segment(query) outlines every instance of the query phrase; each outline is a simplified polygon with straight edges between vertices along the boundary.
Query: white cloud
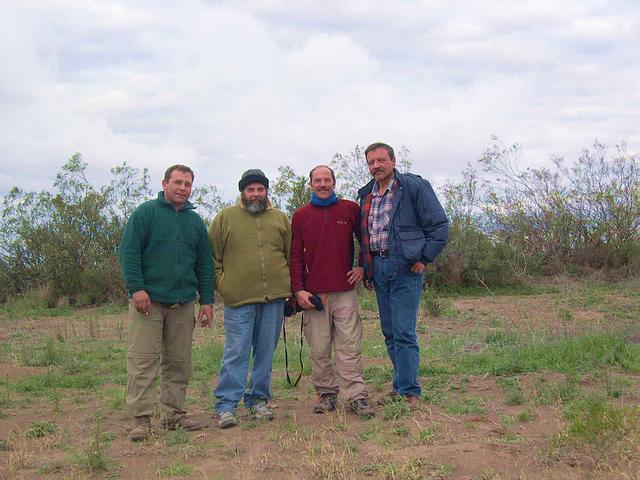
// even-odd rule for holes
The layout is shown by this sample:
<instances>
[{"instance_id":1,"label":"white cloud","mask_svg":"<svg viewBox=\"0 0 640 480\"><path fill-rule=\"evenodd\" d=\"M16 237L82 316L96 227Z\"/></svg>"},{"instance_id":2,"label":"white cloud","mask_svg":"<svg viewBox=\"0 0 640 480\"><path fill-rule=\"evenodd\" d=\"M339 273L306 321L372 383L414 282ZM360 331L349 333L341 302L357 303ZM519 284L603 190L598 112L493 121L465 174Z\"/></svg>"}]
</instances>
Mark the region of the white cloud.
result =
<instances>
[{"instance_id":1,"label":"white cloud","mask_svg":"<svg viewBox=\"0 0 640 480\"><path fill-rule=\"evenodd\" d=\"M524 144L524 160L537 166L556 153L573 159L596 138L612 144L625 139L632 150L639 147L640 96L638 89L639 6L631 2L533 2L333 1L163 2L86 1L16 2L7 7L0 28L0 69L0 195L14 185L35 189L51 187L57 169L76 151L82 152L97 183L106 177L109 168L123 161L150 169L155 182L169 163L189 163L196 171L198 181L223 185L226 197L234 198L238 176L247 168L261 167L273 177L279 164L289 164L303 174L314 164L330 161L334 153L379 140L410 148L416 171L437 181L456 175L466 163L479 157L492 135Z\"/></svg>"}]
</instances>

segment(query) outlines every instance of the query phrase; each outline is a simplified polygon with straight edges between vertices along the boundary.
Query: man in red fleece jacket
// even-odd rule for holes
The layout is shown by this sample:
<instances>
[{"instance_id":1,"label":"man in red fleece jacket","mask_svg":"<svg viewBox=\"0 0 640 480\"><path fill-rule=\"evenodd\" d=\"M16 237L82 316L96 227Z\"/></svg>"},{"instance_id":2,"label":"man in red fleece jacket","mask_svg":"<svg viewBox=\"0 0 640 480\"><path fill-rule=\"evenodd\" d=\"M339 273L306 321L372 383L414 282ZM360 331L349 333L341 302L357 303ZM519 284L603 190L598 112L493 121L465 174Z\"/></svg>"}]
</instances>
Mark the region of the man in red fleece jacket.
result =
<instances>
[{"instance_id":1,"label":"man in red fleece jacket","mask_svg":"<svg viewBox=\"0 0 640 480\"><path fill-rule=\"evenodd\" d=\"M358 304L355 286L363 279L363 268L358 266L354 267L354 235L359 241L360 231L359 225L360 209L355 202L337 198L335 191L335 174L331 168L321 164L310 171L310 182L313 193L310 203L298 209L292 217L292 238L290 268L292 289L298 303L304 310L304 335L309 345L312 368L312 382L318 395L318 401L314 408L314 413L325 413L335 410L338 391L346 399L351 410L362 418L372 417L376 413L367 400L368 390L362 376L362 325L358 312ZM308 299L314 294L321 297L324 307L323 311L317 311ZM331 355L334 348L336 353L334 362Z\"/></svg>"}]
</instances>

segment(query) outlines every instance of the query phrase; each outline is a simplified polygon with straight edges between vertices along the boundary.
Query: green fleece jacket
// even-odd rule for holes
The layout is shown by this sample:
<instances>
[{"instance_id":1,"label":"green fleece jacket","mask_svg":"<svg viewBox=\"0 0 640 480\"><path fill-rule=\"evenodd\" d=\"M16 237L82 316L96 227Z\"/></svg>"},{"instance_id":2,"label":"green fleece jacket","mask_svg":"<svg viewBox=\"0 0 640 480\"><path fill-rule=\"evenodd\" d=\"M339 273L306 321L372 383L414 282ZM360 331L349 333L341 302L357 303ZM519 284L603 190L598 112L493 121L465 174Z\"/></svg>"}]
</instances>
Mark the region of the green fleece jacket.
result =
<instances>
[{"instance_id":1,"label":"green fleece jacket","mask_svg":"<svg viewBox=\"0 0 640 480\"><path fill-rule=\"evenodd\" d=\"M291 228L289 220L285 214L271 207L261 213L253 214L247 211L242 204L220 210L209 228L209 237L213 253L216 287L227 306L234 307L254 303L261 303L290 297L289 259L291 239Z\"/></svg>"},{"instance_id":2,"label":"green fleece jacket","mask_svg":"<svg viewBox=\"0 0 640 480\"><path fill-rule=\"evenodd\" d=\"M192 204L188 202L178 211L164 199L164 193L160 192L157 198L146 202L139 206L129 218L120 247L120 263L129 297L137 291L144 290L149 294L151 301L170 304L188 302L194 300L198 290L201 304L213 304L214 276L210 246L208 241L206 228L200 216L195 212Z\"/></svg>"}]
</instances>

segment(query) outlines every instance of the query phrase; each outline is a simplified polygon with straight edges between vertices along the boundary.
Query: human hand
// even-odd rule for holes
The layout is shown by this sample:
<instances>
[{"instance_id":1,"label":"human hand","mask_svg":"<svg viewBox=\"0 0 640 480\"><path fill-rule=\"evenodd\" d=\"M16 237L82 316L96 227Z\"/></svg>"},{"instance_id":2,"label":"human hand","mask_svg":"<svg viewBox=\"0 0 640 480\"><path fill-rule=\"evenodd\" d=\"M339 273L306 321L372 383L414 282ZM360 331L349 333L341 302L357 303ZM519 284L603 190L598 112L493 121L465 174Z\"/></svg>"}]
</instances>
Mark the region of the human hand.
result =
<instances>
[{"instance_id":1,"label":"human hand","mask_svg":"<svg viewBox=\"0 0 640 480\"><path fill-rule=\"evenodd\" d=\"M138 312L147 315L149 314L150 310L151 303L150 298L147 292L143 290L133 293L132 298L135 307Z\"/></svg>"},{"instance_id":2,"label":"human hand","mask_svg":"<svg viewBox=\"0 0 640 480\"><path fill-rule=\"evenodd\" d=\"M307 310L313 309L316 307L308 299L313 296L311 293L305 290L301 290L296 292L295 296L298 303L302 309Z\"/></svg>"},{"instance_id":3,"label":"human hand","mask_svg":"<svg viewBox=\"0 0 640 480\"><path fill-rule=\"evenodd\" d=\"M413 274L418 274L422 273L426 270L426 266L421 260L415 262L411 268L411 272L415 273Z\"/></svg>"},{"instance_id":4,"label":"human hand","mask_svg":"<svg viewBox=\"0 0 640 480\"><path fill-rule=\"evenodd\" d=\"M198 318L201 327L209 327L213 324L214 318L214 312L213 305L209 304L200 305Z\"/></svg>"},{"instance_id":5,"label":"human hand","mask_svg":"<svg viewBox=\"0 0 640 480\"><path fill-rule=\"evenodd\" d=\"M354 268L348 271L347 274L347 280L349 284L354 285L356 284L363 279L364 275L364 269L361 267L354 267Z\"/></svg>"}]
</instances>

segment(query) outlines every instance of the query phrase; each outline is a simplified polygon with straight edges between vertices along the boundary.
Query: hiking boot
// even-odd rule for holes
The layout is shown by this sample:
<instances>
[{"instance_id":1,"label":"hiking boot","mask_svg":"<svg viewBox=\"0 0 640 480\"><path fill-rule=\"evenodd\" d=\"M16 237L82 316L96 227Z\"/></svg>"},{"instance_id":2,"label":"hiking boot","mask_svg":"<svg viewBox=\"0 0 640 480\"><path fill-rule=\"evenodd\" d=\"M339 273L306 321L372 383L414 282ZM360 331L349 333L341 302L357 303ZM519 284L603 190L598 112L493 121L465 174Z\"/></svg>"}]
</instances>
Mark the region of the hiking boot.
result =
<instances>
[{"instance_id":1,"label":"hiking boot","mask_svg":"<svg viewBox=\"0 0 640 480\"><path fill-rule=\"evenodd\" d=\"M400 399L400 395L396 392L392 390L377 400L378 405L386 405L386 404L394 402Z\"/></svg>"},{"instance_id":2,"label":"hiking boot","mask_svg":"<svg viewBox=\"0 0 640 480\"><path fill-rule=\"evenodd\" d=\"M420 405L421 400L419 396L409 395L408 395L403 396L403 397L408 406L410 411L416 410Z\"/></svg>"},{"instance_id":3,"label":"hiking boot","mask_svg":"<svg viewBox=\"0 0 640 480\"><path fill-rule=\"evenodd\" d=\"M314 407L313 412L316 414L322 414L330 412L335 410L336 408L337 395L334 393L321 393L318 398L318 403Z\"/></svg>"},{"instance_id":4,"label":"hiking boot","mask_svg":"<svg viewBox=\"0 0 640 480\"><path fill-rule=\"evenodd\" d=\"M266 403L261 403L254 404L254 406L248 409L250 413L255 419L260 420L273 420L274 416L273 412L268 408Z\"/></svg>"},{"instance_id":5,"label":"hiking boot","mask_svg":"<svg viewBox=\"0 0 640 480\"><path fill-rule=\"evenodd\" d=\"M218 414L218 426L223 429L231 428L237 425L237 420L233 412L228 411Z\"/></svg>"},{"instance_id":6,"label":"hiking boot","mask_svg":"<svg viewBox=\"0 0 640 480\"><path fill-rule=\"evenodd\" d=\"M147 415L135 417L135 425L129 434L130 440L134 442L142 441L147 439L150 433L151 424L150 420L150 416Z\"/></svg>"},{"instance_id":7,"label":"hiking boot","mask_svg":"<svg viewBox=\"0 0 640 480\"><path fill-rule=\"evenodd\" d=\"M186 431L194 431L202 429L205 427L205 424L190 418L185 415L181 415L170 419L166 419L163 423L164 428L168 430L176 430L177 428L181 428Z\"/></svg>"},{"instance_id":8,"label":"hiking boot","mask_svg":"<svg viewBox=\"0 0 640 480\"><path fill-rule=\"evenodd\" d=\"M359 398L350 402L350 407L352 411L356 414L362 419L371 418L375 416L375 411L366 398Z\"/></svg>"}]
</instances>

